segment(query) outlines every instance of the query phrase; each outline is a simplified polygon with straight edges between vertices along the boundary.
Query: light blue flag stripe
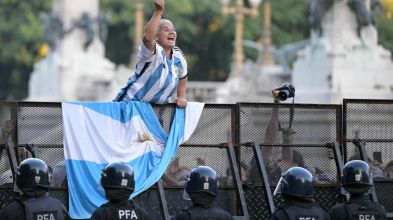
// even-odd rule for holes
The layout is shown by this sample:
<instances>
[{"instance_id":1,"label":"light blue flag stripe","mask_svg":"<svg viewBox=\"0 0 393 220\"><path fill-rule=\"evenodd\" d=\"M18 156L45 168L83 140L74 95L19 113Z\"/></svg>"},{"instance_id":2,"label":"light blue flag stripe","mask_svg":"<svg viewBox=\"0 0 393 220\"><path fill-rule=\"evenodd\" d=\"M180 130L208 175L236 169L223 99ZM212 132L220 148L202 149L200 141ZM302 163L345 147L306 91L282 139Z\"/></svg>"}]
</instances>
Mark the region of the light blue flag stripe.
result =
<instances>
[{"instance_id":1,"label":"light blue flag stripe","mask_svg":"<svg viewBox=\"0 0 393 220\"><path fill-rule=\"evenodd\" d=\"M102 204L107 202L103 188L99 184L102 169L108 164L98 164L93 162L81 160L66 160L66 164L68 179L69 196L70 196L69 204L71 217L77 219L89 218L94 211L98 207ZM134 169L134 175L137 176L135 189L141 192L146 191L142 187L148 184L142 184L143 180L147 179L149 175L152 175L154 167L160 164L161 158L157 157L154 152L150 152L138 158L128 162ZM133 195L137 195L136 190ZM156 182L152 182L150 186Z\"/></svg>"},{"instance_id":2,"label":"light blue flag stripe","mask_svg":"<svg viewBox=\"0 0 393 220\"><path fill-rule=\"evenodd\" d=\"M106 116L123 123L130 121L133 116L137 116L141 117L146 126L151 133L160 139L164 140L165 146L162 156L157 156L157 152L150 151L140 156L129 161L122 161L127 163L134 167L136 184L134 192L131 197L135 196L149 188L159 180L165 171L171 160L174 157L179 146L183 140L185 131L185 109L181 108L176 108L169 136L165 134L150 104L141 102L99 103L67 103L69 104L80 105ZM72 159L72 155L68 155L66 162L69 190L69 198L70 214L72 218L77 219L89 218L94 210L102 204L106 202L103 189L99 185L99 180L101 171L108 163L102 164L90 161ZM68 116L64 123L71 123L73 116ZM74 138L78 131L69 132L70 138ZM65 130L65 139L68 133ZM107 146L96 146L99 147L109 147ZM90 131L85 131L92 135ZM76 147L84 147L82 146L73 146ZM77 121L74 123L81 123Z\"/></svg>"}]
</instances>

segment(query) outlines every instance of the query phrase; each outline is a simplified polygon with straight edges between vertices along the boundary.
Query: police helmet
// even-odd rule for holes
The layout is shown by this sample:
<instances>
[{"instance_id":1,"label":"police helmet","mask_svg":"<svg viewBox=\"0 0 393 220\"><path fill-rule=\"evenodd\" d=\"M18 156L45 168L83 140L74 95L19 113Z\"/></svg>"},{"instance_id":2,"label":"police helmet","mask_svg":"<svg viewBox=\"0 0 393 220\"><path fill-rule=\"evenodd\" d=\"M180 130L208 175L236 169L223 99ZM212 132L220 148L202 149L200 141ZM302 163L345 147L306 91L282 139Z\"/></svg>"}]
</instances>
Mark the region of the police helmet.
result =
<instances>
[{"instance_id":1,"label":"police helmet","mask_svg":"<svg viewBox=\"0 0 393 220\"><path fill-rule=\"evenodd\" d=\"M307 170L301 167L292 167L284 174L280 182L281 186L281 192L286 195L297 197L307 198L309 197L313 197L313 177L311 173Z\"/></svg>"},{"instance_id":2,"label":"police helmet","mask_svg":"<svg viewBox=\"0 0 393 220\"><path fill-rule=\"evenodd\" d=\"M341 181L341 185L350 193L360 194L366 192L370 187L374 185L372 176L369 165L365 162L360 160L353 160L347 163L346 163L343 169L343 171Z\"/></svg>"},{"instance_id":3,"label":"police helmet","mask_svg":"<svg viewBox=\"0 0 393 220\"><path fill-rule=\"evenodd\" d=\"M217 174L215 170L209 167L205 166L198 166L194 168L193 168L190 173L185 184L185 190L188 194L193 193L201 193L201 192L210 194L214 196L218 196L218 187Z\"/></svg>"},{"instance_id":4,"label":"police helmet","mask_svg":"<svg viewBox=\"0 0 393 220\"><path fill-rule=\"evenodd\" d=\"M129 164L122 162L114 162L110 163L102 170L101 175L101 184L104 188L111 189L128 189L133 191L135 187L134 173L133 169Z\"/></svg>"},{"instance_id":5,"label":"police helmet","mask_svg":"<svg viewBox=\"0 0 393 220\"><path fill-rule=\"evenodd\" d=\"M17 168L16 175L16 183L17 187L22 190L28 188L41 188L48 189L50 186L50 181L49 168L45 162L43 160L35 158L30 158L21 162L20 166Z\"/></svg>"}]
</instances>

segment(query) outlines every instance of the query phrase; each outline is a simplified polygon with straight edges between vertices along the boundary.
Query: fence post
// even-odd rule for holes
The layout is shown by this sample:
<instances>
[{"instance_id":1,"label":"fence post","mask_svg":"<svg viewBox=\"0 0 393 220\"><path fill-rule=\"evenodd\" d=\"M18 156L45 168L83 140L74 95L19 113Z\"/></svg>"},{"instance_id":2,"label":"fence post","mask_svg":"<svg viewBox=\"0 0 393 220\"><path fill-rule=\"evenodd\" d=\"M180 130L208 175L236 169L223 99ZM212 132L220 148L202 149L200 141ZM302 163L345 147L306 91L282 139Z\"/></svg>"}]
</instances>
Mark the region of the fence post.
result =
<instances>
[{"instance_id":1,"label":"fence post","mask_svg":"<svg viewBox=\"0 0 393 220\"><path fill-rule=\"evenodd\" d=\"M263 158L262 152L259 145L254 143L247 143L248 145L253 147L256 158L258 170L264 183L265 193L265 197L267 201L269 206L269 210L270 214L273 214L275 210L274 202L273 200L273 196L271 192L270 185L265 165Z\"/></svg>"},{"instance_id":2,"label":"fence post","mask_svg":"<svg viewBox=\"0 0 393 220\"><path fill-rule=\"evenodd\" d=\"M248 210L246 204L245 198L244 196L244 192L241 181L239 173L239 169L238 166L236 162L236 158L234 148L232 143L227 143L226 146L229 158L230 168L231 166L232 176L233 174L235 178L234 181L236 185L237 191L238 196L240 201L243 214L247 220L249 217Z\"/></svg>"}]
</instances>

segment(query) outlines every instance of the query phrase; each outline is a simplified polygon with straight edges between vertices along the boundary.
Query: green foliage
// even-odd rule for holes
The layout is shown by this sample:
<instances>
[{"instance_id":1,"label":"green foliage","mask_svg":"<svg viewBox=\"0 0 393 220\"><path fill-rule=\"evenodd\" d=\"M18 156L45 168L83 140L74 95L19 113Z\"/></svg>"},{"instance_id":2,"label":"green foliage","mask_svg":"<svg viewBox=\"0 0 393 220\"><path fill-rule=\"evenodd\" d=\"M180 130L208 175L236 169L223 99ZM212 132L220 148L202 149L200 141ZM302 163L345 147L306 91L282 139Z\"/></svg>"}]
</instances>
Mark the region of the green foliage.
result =
<instances>
[{"instance_id":1,"label":"green foliage","mask_svg":"<svg viewBox=\"0 0 393 220\"><path fill-rule=\"evenodd\" d=\"M0 13L2 18L0 21L0 43L1 47L0 54L0 100L7 98L19 100L27 96L27 81L33 65L36 59L38 51L43 41L43 28L37 14L41 11L45 11L50 10L51 2L46 0L25 1L11 0L0 0Z\"/></svg>"},{"instance_id":2,"label":"green foliage","mask_svg":"<svg viewBox=\"0 0 393 220\"><path fill-rule=\"evenodd\" d=\"M166 9L164 17L173 21L178 33L178 44L185 54L189 65L189 75L191 80L225 80L229 72L233 59L235 28L235 20L234 15L221 15L221 9L220 0L166 0ZM0 44L2 48L0 52L0 100L5 99L20 100L26 96L27 84L34 63L37 59L38 51L43 42L43 26L39 18L39 12L51 10L52 1L46 0L23 1L17 0L0 0ZM109 26L109 35L106 44L106 56L115 63L129 65L134 48L140 45L134 45L135 0L100 0L100 8L101 12L112 14ZM280 47L286 44L304 39L309 37L309 27L305 13L309 0L270 0L272 7L272 39L275 46ZM248 40L257 41L261 39L262 29L262 4L259 8L260 15L255 17L246 16L244 22L244 39ZM386 48L393 51L393 20L381 17L376 21L379 34L379 42ZM144 0L144 22L148 21L154 10L154 0ZM246 59L256 59L258 55L254 49L244 48ZM232 6L235 1L231 0Z\"/></svg>"},{"instance_id":3,"label":"green foliage","mask_svg":"<svg viewBox=\"0 0 393 220\"><path fill-rule=\"evenodd\" d=\"M100 10L101 12L110 14L111 18L108 29L108 38L106 44L106 56L112 61L117 64L129 64L134 45L133 46L134 30L134 16L135 6L134 1L114 0L100 0Z\"/></svg>"},{"instance_id":4,"label":"green foliage","mask_svg":"<svg viewBox=\"0 0 393 220\"><path fill-rule=\"evenodd\" d=\"M178 43L186 55L189 63L189 73L190 80L224 80L229 69L231 61L232 45L231 29L227 28L231 21L221 16L219 1L205 0L168 0L166 6L167 10L164 16L171 19L175 24L178 34Z\"/></svg>"},{"instance_id":5,"label":"green foliage","mask_svg":"<svg viewBox=\"0 0 393 220\"><path fill-rule=\"evenodd\" d=\"M191 80L225 80L229 72L233 58L235 27L235 22L234 15L222 16L220 1L216 0L167 0L165 5L166 9L164 17L173 21L178 33L178 44L186 55L189 66L189 76ZM134 10L133 5L126 1L119 0L115 1L107 0L101 0L101 5L102 11L111 13L113 17L110 27L109 40L106 45L107 55L111 60L117 63L129 63L129 58L134 47L140 45L134 45L132 40L134 28L133 23L134 17ZM292 1L294 0L277 0L272 2L273 18L273 25L272 29L273 43L279 46L306 38L308 33L305 15L306 0ZM255 17L249 16L245 16L244 28L244 39L257 41L261 38L262 28L262 15ZM145 20L148 21L154 10L154 6L153 1L149 2L145 1L144 11L145 15ZM257 53L254 49L244 48L246 57L255 60L257 57ZM259 9L261 12L262 4Z\"/></svg>"},{"instance_id":6,"label":"green foliage","mask_svg":"<svg viewBox=\"0 0 393 220\"><path fill-rule=\"evenodd\" d=\"M384 17L380 17L377 21L378 34L379 38L379 42L382 46L391 51L393 51L393 40L392 42L393 36L393 18L387 19L389 18Z\"/></svg>"},{"instance_id":7,"label":"green foliage","mask_svg":"<svg viewBox=\"0 0 393 220\"><path fill-rule=\"evenodd\" d=\"M289 43L299 41L308 38L309 34L309 28L308 23L306 17L306 11L308 3L308 0L275 0L271 1L272 9L272 39L274 46L281 47Z\"/></svg>"}]
</instances>

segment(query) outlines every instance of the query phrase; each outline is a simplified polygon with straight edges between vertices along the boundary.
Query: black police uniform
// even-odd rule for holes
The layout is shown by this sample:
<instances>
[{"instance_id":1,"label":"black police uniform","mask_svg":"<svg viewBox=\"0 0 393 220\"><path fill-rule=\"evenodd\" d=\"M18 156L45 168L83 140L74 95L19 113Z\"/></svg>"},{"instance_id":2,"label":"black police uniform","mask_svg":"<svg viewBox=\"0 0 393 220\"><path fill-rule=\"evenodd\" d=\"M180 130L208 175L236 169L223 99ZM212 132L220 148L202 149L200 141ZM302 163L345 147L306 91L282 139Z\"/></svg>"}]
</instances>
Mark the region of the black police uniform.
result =
<instances>
[{"instance_id":1,"label":"black police uniform","mask_svg":"<svg viewBox=\"0 0 393 220\"><path fill-rule=\"evenodd\" d=\"M206 206L204 207L199 205L195 205L182 212L175 215L172 219L173 220L225 220L230 220L233 218L232 217L229 213L224 210L211 206Z\"/></svg>"},{"instance_id":2,"label":"black police uniform","mask_svg":"<svg viewBox=\"0 0 393 220\"><path fill-rule=\"evenodd\" d=\"M360 160L352 160L344 165L344 166L341 178L341 184L346 191L350 193L350 198L347 202L333 206L329 212L331 219L338 220L342 219L349 220L353 219L360 220L377 220L386 219L386 213L383 206L376 204L371 201L369 196L368 191L374 184L369 165L365 162Z\"/></svg>"},{"instance_id":3,"label":"black police uniform","mask_svg":"<svg viewBox=\"0 0 393 220\"><path fill-rule=\"evenodd\" d=\"M215 170L209 167L205 166L199 166L192 169L187 179L185 186L185 195L189 196L193 204L193 206L186 210L176 215L171 219L176 220L192 220L196 219L201 220L223 220L232 219L232 217L229 213L224 210L217 208L212 205L214 200L218 197L218 183L217 174Z\"/></svg>"},{"instance_id":4,"label":"black police uniform","mask_svg":"<svg viewBox=\"0 0 393 220\"><path fill-rule=\"evenodd\" d=\"M15 179L15 183L17 187L23 195L13 201L2 210L0 212L0 219L3 220L13 219L56 220L70 219L64 205L58 200L49 195L48 190L50 186L49 168L45 162L36 158L30 158L21 162L21 163L16 172Z\"/></svg>"},{"instance_id":5,"label":"black police uniform","mask_svg":"<svg viewBox=\"0 0 393 220\"><path fill-rule=\"evenodd\" d=\"M338 204L332 207L329 214L332 220L350 220L354 219L359 220L383 220L387 219L385 210L383 206L373 203L370 199L369 195L363 195L359 196L354 196L348 201L344 203Z\"/></svg>"},{"instance_id":6,"label":"black police uniform","mask_svg":"<svg viewBox=\"0 0 393 220\"><path fill-rule=\"evenodd\" d=\"M268 218L271 220L330 220L329 216L320 207L315 204L315 200L313 198L313 177L311 173L307 170L301 167L292 167L286 171L280 180L275 191L277 190L281 191L284 199L284 203L274 214Z\"/></svg>"},{"instance_id":7,"label":"black police uniform","mask_svg":"<svg viewBox=\"0 0 393 220\"><path fill-rule=\"evenodd\" d=\"M125 200L117 203L111 202L106 203L104 204L94 212L91 218L93 220L130 220L134 219L143 220L148 220L152 219L148 213L143 209L136 205L130 200Z\"/></svg>"},{"instance_id":8,"label":"black police uniform","mask_svg":"<svg viewBox=\"0 0 393 220\"><path fill-rule=\"evenodd\" d=\"M136 219L141 220L148 219L148 220L152 219L146 211L140 207L136 206L133 201L128 199L133 191L135 186L134 173L133 168L129 164L121 162L112 162L103 169L101 173L101 177L100 181L105 191L106 197L110 202L103 204L100 208L96 209L90 219L97 220L129 220Z\"/></svg>"},{"instance_id":9,"label":"black police uniform","mask_svg":"<svg viewBox=\"0 0 393 220\"><path fill-rule=\"evenodd\" d=\"M313 199L309 198L298 198L294 199L286 199L285 203L281 206L279 208L273 215L269 217L269 220L328 220L330 219L323 209L316 205Z\"/></svg>"},{"instance_id":10,"label":"black police uniform","mask_svg":"<svg viewBox=\"0 0 393 220\"><path fill-rule=\"evenodd\" d=\"M10 203L3 209L0 212L0 220L23 220L28 219L41 220L59 220L70 219L67 211L63 204L57 199L54 198L47 193L45 195L38 197L31 197L23 196L16 199Z\"/></svg>"}]
</instances>

